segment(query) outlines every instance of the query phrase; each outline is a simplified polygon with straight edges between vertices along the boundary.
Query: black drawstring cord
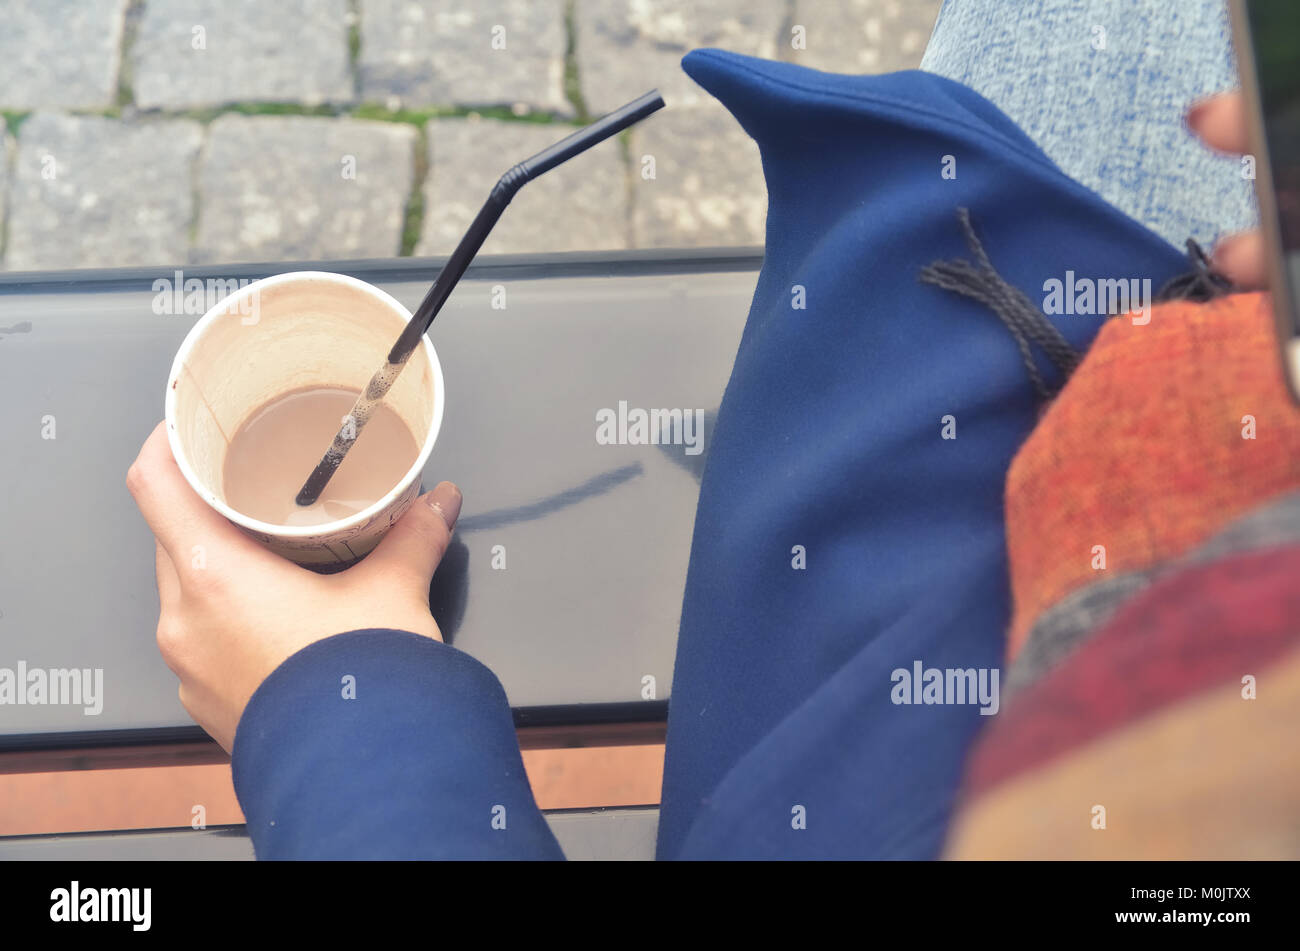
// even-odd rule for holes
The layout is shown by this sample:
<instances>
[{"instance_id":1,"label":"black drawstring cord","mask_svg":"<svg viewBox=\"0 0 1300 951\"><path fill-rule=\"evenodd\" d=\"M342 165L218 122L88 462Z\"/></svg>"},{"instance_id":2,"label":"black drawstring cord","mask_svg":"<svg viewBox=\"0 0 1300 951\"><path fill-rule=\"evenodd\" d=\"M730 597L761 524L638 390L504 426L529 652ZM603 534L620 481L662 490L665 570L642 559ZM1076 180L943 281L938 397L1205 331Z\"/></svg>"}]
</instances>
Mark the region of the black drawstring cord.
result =
<instances>
[{"instance_id":1,"label":"black drawstring cord","mask_svg":"<svg viewBox=\"0 0 1300 951\"><path fill-rule=\"evenodd\" d=\"M974 231L968 208L957 209L959 224L976 264L961 259L934 262L919 273L921 281L972 299L989 307L1013 335L1030 378L1039 396L1046 401L1057 392L1048 385L1033 356L1030 343L1036 343L1062 375L1064 382L1078 365L1081 357L1041 310L1020 290L1007 282L997 273ZM1214 270L1208 257L1196 241L1189 238L1186 245L1192 271L1174 278L1162 286L1153 303L1178 300L1205 302L1235 291L1233 283Z\"/></svg>"},{"instance_id":2,"label":"black drawstring cord","mask_svg":"<svg viewBox=\"0 0 1300 951\"><path fill-rule=\"evenodd\" d=\"M1231 281L1214 270L1208 257L1196 241L1190 238L1186 242L1187 253L1194 268L1190 273L1173 278L1162 287L1155 298L1156 302L1179 300L1205 302L1233 292L1235 288Z\"/></svg>"},{"instance_id":3,"label":"black drawstring cord","mask_svg":"<svg viewBox=\"0 0 1300 951\"><path fill-rule=\"evenodd\" d=\"M1037 344L1066 379L1078 364L1081 357L1040 309L1020 290L1007 282L997 273L974 230L968 208L957 209L958 221L977 265L964 260L938 261L924 268L919 275L921 281L974 300L990 308L1015 338L1027 371L1039 396L1046 401L1055 395L1055 390L1047 384L1030 348L1030 341Z\"/></svg>"}]
</instances>

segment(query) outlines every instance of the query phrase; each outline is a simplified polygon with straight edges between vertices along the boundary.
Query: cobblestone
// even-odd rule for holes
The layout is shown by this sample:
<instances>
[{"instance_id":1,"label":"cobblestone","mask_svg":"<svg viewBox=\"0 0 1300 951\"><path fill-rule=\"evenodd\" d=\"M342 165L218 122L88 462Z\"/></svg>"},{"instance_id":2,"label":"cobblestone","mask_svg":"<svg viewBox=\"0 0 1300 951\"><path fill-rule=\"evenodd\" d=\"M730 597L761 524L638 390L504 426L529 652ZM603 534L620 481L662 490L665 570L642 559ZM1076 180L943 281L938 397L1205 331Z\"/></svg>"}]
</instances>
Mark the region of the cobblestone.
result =
<instances>
[{"instance_id":1,"label":"cobblestone","mask_svg":"<svg viewBox=\"0 0 1300 951\"><path fill-rule=\"evenodd\" d=\"M774 59L788 7L784 0L659 0L578 0L576 8L577 56L583 96L592 114L605 113L657 86L670 108L697 105L713 101L680 67L681 58L693 48L714 46L745 54Z\"/></svg>"},{"instance_id":2,"label":"cobblestone","mask_svg":"<svg viewBox=\"0 0 1300 951\"><path fill-rule=\"evenodd\" d=\"M569 133L568 122L535 122L537 111L569 121L578 111L566 96L566 56L585 112L598 116L657 85L669 106L642 125L526 186L489 237L484 253L762 244L767 199L757 149L730 116L680 69L680 58L691 49L713 46L838 72L877 72L917 67L942 0L459 0L0 0L0 111L0 212L0 267L10 269L369 257L449 253L505 168ZM425 207L418 235L403 235L416 187Z\"/></svg>"},{"instance_id":3,"label":"cobblestone","mask_svg":"<svg viewBox=\"0 0 1300 951\"><path fill-rule=\"evenodd\" d=\"M405 204L412 188L417 129L398 123L310 117L250 117L229 115L212 122L199 173L200 217L193 259L199 262L393 257L400 253Z\"/></svg>"},{"instance_id":4,"label":"cobblestone","mask_svg":"<svg viewBox=\"0 0 1300 951\"><path fill-rule=\"evenodd\" d=\"M722 107L715 104L709 107L660 112L632 131L633 193L633 234L636 247L763 245L767 195L758 147ZM646 177L650 158L654 165L654 179Z\"/></svg>"},{"instance_id":5,"label":"cobblestone","mask_svg":"<svg viewBox=\"0 0 1300 951\"><path fill-rule=\"evenodd\" d=\"M354 91L348 56L347 0L303 0L299 3L267 2L263 0L147 0L132 50L134 97L138 107L178 109L218 106L238 102L293 102L308 105L350 102Z\"/></svg>"},{"instance_id":6,"label":"cobblestone","mask_svg":"<svg viewBox=\"0 0 1300 951\"><path fill-rule=\"evenodd\" d=\"M40 2L6 2L0 10L0 109L19 111L63 108L90 109L110 107L116 101L122 33L127 0L44 0Z\"/></svg>"},{"instance_id":7,"label":"cobblestone","mask_svg":"<svg viewBox=\"0 0 1300 951\"><path fill-rule=\"evenodd\" d=\"M877 73L916 68L927 44L942 0L797 0L793 26L802 26L805 49L796 49L792 43L793 35L784 42L783 59L824 71L848 73Z\"/></svg>"},{"instance_id":8,"label":"cobblestone","mask_svg":"<svg viewBox=\"0 0 1300 951\"><path fill-rule=\"evenodd\" d=\"M507 208L480 253L500 253L614 249L628 247L628 180L619 140L609 140L525 185ZM425 187L424 233L416 253L443 255L452 251L500 176L512 165L572 133L573 126L486 120L447 119L431 121L426 128L430 170Z\"/></svg>"},{"instance_id":9,"label":"cobblestone","mask_svg":"<svg viewBox=\"0 0 1300 951\"><path fill-rule=\"evenodd\" d=\"M563 92L565 41L563 0L476 0L472 3L448 3L443 0L364 0L359 67L363 97L374 102L398 101L407 107L433 104L471 106L522 104L532 108L559 113L572 112Z\"/></svg>"},{"instance_id":10,"label":"cobblestone","mask_svg":"<svg viewBox=\"0 0 1300 951\"><path fill-rule=\"evenodd\" d=\"M0 115L0 251L2 251L4 242L8 171L13 151L13 145L7 133L7 124L4 117Z\"/></svg>"},{"instance_id":11,"label":"cobblestone","mask_svg":"<svg viewBox=\"0 0 1300 951\"><path fill-rule=\"evenodd\" d=\"M8 269L74 268L174 263L185 244L193 215L192 172L203 132L199 123L186 120L126 122L100 117L78 117L38 112L27 119L19 129L17 154L10 184L9 230L5 264Z\"/></svg>"}]
</instances>

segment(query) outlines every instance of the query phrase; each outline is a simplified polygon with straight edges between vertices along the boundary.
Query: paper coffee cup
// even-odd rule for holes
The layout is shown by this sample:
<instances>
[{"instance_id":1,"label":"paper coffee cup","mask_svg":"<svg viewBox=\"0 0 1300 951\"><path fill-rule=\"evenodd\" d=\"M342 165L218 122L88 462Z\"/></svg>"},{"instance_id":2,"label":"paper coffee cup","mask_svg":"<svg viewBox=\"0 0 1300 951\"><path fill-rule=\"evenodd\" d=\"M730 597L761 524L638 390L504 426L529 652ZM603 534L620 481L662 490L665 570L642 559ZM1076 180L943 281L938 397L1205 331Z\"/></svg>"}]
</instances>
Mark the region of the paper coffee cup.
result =
<instances>
[{"instance_id":1,"label":"paper coffee cup","mask_svg":"<svg viewBox=\"0 0 1300 951\"><path fill-rule=\"evenodd\" d=\"M184 477L206 503L267 548L299 564L319 570L336 570L350 565L373 549L420 493L422 473L438 436L444 408L444 380L434 347L425 336L385 398L416 439L421 451L403 479L368 507L349 517L321 524L298 526L276 525L246 516L226 504L223 475L230 440L253 412L279 396L308 387L365 388L412 314L386 292L346 275L311 271L286 273L248 284L213 306L193 327L178 350L168 380L165 401L165 422L171 450Z\"/></svg>"}]
</instances>

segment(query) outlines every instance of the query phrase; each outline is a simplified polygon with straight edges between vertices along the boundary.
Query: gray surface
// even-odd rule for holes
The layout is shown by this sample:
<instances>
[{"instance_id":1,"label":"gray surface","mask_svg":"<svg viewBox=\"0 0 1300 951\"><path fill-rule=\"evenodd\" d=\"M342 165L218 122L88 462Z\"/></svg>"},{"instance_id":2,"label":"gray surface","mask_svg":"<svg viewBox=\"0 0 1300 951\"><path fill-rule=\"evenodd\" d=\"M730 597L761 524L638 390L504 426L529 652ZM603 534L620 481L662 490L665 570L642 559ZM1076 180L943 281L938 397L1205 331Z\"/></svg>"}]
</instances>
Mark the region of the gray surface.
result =
<instances>
[{"instance_id":1,"label":"gray surface","mask_svg":"<svg viewBox=\"0 0 1300 951\"><path fill-rule=\"evenodd\" d=\"M254 860L252 843L241 826L197 830L185 829L47 836L0 837L0 861L195 860ZM545 815L568 860L654 860L658 818L658 807L639 808L554 812Z\"/></svg>"},{"instance_id":2,"label":"gray surface","mask_svg":"<svg viewBox=\"0 0 1300 951\"><path fill-rule=\"evenodd\" d=\"M658 806L645 808L556 812L546 813L546 818L568 860L626 860L649 861L654 860L659 814Z\"/></svg>"},{"instance_id":3,"label":"gray surface","mask_svg":"<svg viewBox=\"0 0 1300 951\"><path fill-rule=\"evenodd\" d=\"M0 6L0 109L20 111L37 108L105 108L116 102L120 43L127 0L8 0Z\"/></svg>"},{"instance_id":4,"label":"gray surface","mask_svg":"<svg viewBox=\"0 0 1300 951\"><path fill-rule=\"evenodd\" d=\"M193 259L199 262L334 259L400 254L405 207L412 185L417 132L405 124L319 117L225 115L211 124L199 171L200 212ZM251 154L259 157L255 164L244 161Z\"/></svg>"},{"instance_id":5,"label":"gray surface","mask_svg":"<svg viewBox=\"0 0 1300 951\"><path fill-rule=\"evenodd\" d=\"M194 212L193 175L202 136L202 126L191 120L118 121L103 117L37 113L22 123L10 189L6 266L18 270L48 268L73 260L81 267L144 264L176 259L178 249L185 248Z\"/></svg>"},{"instance_id":6,"label":"gray surface","mask_svg":"<svg viewBox=\"0 0 1300 951\"><path fill-rule=\"evenodd\" d=\"M685 456L682 447L597 445L595 413L624 399L631 406L715 410L731 368L757 270L722 271L601 265L602 276L537 277L538 267L472 268L430 333L445 372L448 404L441 434L423 477L426 487L451 478L463 486L465 501L455 540L435 581L435 614L449 638L497 672L514 707L641 701L643 676L656 677L658 701L668 695L702 456ZM84 716L80 707L0 705L0 735L191 726L155 645L157 613L152 538L124 486L125 470L162 414L163 388L174 352L196 317L153 315L150 272L124 290L96 292L73 283L24 294L22 284L0 286L0 332L1 482L5 489L5 544L0 546L0 666L103 668L105 704L99 717ZM415 279L380 284L413 309L434 272L432 265ZM506 547L506 571L490 568L494 545ZM492 287L505 286L507 309L491 309ZM44 416L55 416L56 439L41 439Z\"/></svg>"},{"instance_id":7,"label":"gray surface","mask_svg":"<svg viewBox=\"0 0 1300 951\"><path fill-rule=\"evenodd\" d=\"M564 0L478 0L452 3L441 0L365 0L362 5L361 46L358 64L363 99L385 103L391 99L405 106L452 103L461 106L524 105L545 111L567 113L572 111L563 93L565 44Z\"/></svg>"},{"instance_id":8,"label":"gray surface","mask_svg":"<svg viewBox=\"0 0 1300 951\"><path fill-rule=\"evenodd\" d=\"M147 0L132 49L134 101L141 108L193 108L237 102L294 101L309 105L350 102L354 97L354 87L348 53L347 0L302 0L292 3L257 0Z\"/></svg>"},{"instance_id":9,"label":"gray surface","mask_svg":"<svg viewBox=\"0 0 1300 951\"><path fill-rule=\"evenodd\" d=\"M182 829L29 836L0 837L0 861L68 861L207 860L211 861L254 860L253 846L242 825L200 830Z\"/></svg>"}]
</instances>

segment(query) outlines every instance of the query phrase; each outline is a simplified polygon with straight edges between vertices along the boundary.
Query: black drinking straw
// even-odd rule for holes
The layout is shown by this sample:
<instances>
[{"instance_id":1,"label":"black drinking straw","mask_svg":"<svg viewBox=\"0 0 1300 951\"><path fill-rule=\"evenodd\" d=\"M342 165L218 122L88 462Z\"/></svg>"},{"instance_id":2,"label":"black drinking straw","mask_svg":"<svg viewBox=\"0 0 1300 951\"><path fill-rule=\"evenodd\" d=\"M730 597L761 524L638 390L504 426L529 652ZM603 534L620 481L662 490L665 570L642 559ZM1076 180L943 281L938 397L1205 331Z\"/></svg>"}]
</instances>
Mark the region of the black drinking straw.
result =
<instances>
[{"instance_id":1,"label":"black drinking straw","mask_svg":"<svg viewBox=\"0 0 1300 951\"><path fill-rule=\"evenodd\" d=\"M330 446L297 495L296 501L299 506L310 506L317 500L365 425L377 403L382 400L510 201L524 184L627 128L663 107L664 102L657 90L653 90L513 167L501 177L389 353L385 365L376 372L350 412Z\"/></svg>"}]
</instances>

